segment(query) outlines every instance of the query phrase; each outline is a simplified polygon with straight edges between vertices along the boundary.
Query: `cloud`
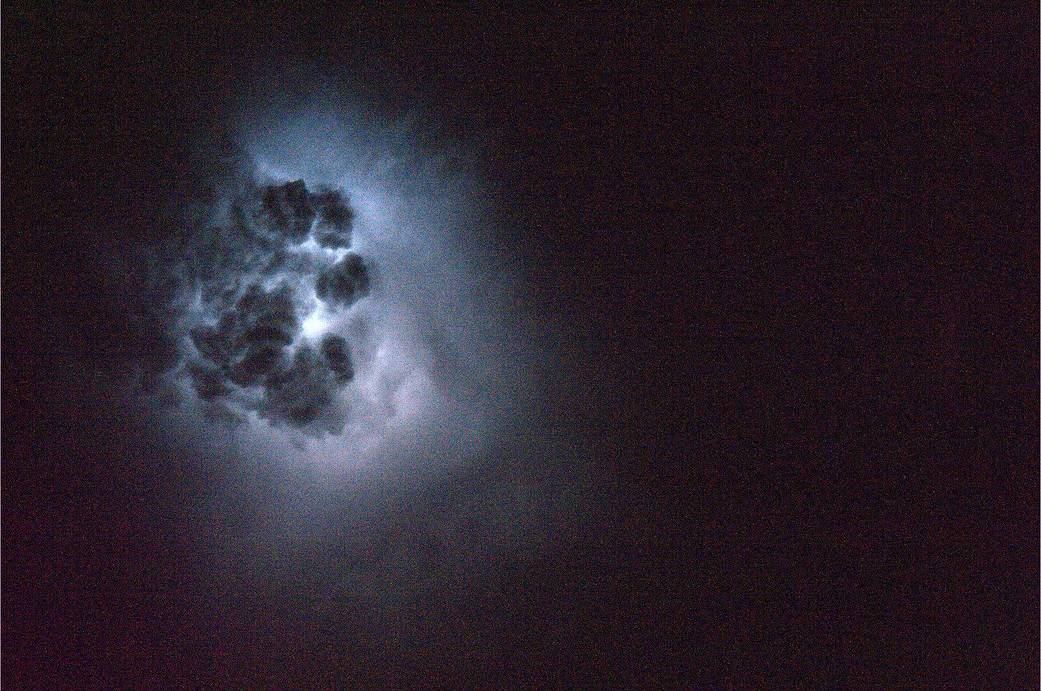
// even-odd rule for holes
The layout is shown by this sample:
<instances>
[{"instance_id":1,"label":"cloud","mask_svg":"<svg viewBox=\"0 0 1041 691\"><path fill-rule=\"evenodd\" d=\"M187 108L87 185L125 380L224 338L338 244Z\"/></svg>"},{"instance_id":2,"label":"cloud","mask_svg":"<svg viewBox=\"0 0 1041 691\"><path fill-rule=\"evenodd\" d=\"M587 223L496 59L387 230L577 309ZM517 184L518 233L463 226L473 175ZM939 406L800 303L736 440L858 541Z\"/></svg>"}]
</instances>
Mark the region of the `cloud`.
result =
<instances>
[{"instance_id":1,"label":"cloud","mask_svg":"<svg viewBox=\"0 0 1041 691\"><path fill-rule=\"evenodd\" d=\"M315 234L318 245L324 248L335 249L344 249L350 246L354 214L346 200L339 191L326 189L314 195L312 199L318 210L318 223Z\"/></svg>"},{"instance_id":2,"label":"cloud","mask_svg":"<svg viewBox=\"0 0 1041 691\"><path fill-rule=\"evenodd\" d=\"M350 380L355 375L349 352L347 341L341 336L327 334L323 339L321 345L321 351L327 365L338 381L344 382Z\"/></svg>"},{"instance_id":3,"label":"cloud","mask_svg":"<svg viewBox=\"0 0 1041 691\"><path fill-rule=\"evenodd\" d=\"M241 156L221 159L232 168L212 177L211 193L188 220L184 256L168 268L178 281L168 300L170 311L181 314L165 331L180 353L163 361L173 385L183 382L210 422L240 424L250 412L273 427L294 429L313 437L340 433L346 422L348 409L342 392L356 376L349 343L344 335L304 332L304 319L321 311L323 325L342 318L346 310L372 291L369 264L358 254L348 250L354 214L343 191L325 185L312 193L304 179L272 180L243 165Z\"/></svg>"},{"instance_id":4,"label":"cloud","mask_svg":"<svg viewBox=\"0 0 1041 691\"><path fill-rule=\"evenodd\" d=\"M434 629L450 625L454 599L501 576L502 569L524 571L554 563L563 545L582 537L577 521L604 522L591 508L601 500L593 473L583 465L588 446L573 435L574 422L556 412L566 407L582 415L587 396L565 405L569 377L582 372L583 360L559 346L550 316L533 307L520 258L498 251L499 219L488 210L487 188L473 167L402 135L395 139L365 120L327 119L306 108L298 117L251 118L238 139L245 154L214 161L212 192L190 205L184 243L159 263L176 286L156 302L156 311L178 314L167 326L178 348L178 360L165 377L180 403L159 405L157 395L143 402L156 434L206 468L214 502L198 504L199 534L215 565L207 580L219 584L269 578L288 594L298 591L335 599L347 592L356 611L373 622L371 635L414 643L398 623L420 602ZM264 211L264 194L298 181L314 213L308 235L301 239L273 224ZM291 193L277 193L285 219L292 217ZM242 520L229 520L229 511L241 512Z\"/></svg>"},{"instance_id":5,"label":"cloud","mask_svg":"<svg viewBox=\"0 0 1041 691\"><path fill-rule=\"evenodd\" d=\"M272 230L278 235L283 236L294 242L303 242L310 232L316 213L311 202L311 197L303 180L296 180L285 184L268 186L263 189L261 197L264 216Z\"/></svg>"},{"instance_id":6,"label":"cloud","mask_svg":"<svg viewBox=\"0 0 1041 691\"><path fill-rule=\"evenodd\" d=\"M505 429L528 428L535 391L554 362L550 332L527 311L520 275L508 257L498 255L482 182L471 160L421 144L401 132L385 131L361 114L308 106L295 114L244 113L230 141L198 142L196 185L171 191L171 206L185 218L162 236L172 238L157 263L174 287L153 305L155 313L168 315L166 328L178 354L163 376L165 399L180 402L168 409L180 435L204 443L209 424L236 423L235 437L256 455L331 469L426 462L431 468L463 462L484 452Z\"/></svg>"},{"instance_id":7,"label":"cloud","mask_svg":"<svg viewBox=\"0 0 1041 691\"><path fill-rule=\"evenodd\" d=\"M266 382L264 399L258 410L261 417L269 420L275 425L287 425L317 433L323 432L336 433L342 430L345 420L344 412L336 405L335 390L345 380L335 375L326 362L308 343L295 350L290 367L274 372Z\"/></svg>"},{"instance_id":8,"label":"cloud","mask_svg":"<svg viewBox=\"0 0 1041 691\"><path fill-rule=\"evenodd\" d=\"M315 285L316 297L331 304L343 307L349 306L369 292L370 288L370 280L368 267L359 255L350 252L341 260L331 267L320 274Z\"/></svg>"}]
</instances>

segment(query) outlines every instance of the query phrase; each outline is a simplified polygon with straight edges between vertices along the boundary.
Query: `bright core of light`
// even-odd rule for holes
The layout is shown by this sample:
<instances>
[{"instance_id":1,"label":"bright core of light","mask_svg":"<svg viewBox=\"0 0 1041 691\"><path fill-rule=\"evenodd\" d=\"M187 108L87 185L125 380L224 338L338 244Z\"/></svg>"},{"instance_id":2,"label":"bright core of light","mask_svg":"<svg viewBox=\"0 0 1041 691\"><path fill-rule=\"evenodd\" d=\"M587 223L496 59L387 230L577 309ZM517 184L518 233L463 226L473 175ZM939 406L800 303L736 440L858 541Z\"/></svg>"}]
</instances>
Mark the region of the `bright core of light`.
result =
<instances>
[{"instance_id":1,"label":"bright core of light","mask_svg":"<svg viewBox=\"0 0 1041 691\"><path fill-rule=\"evenodd\" d=\"M314 338L325 332L329 326L330 322L328 318L324 315L324 311L322 307L318 307L302 322L301 327L304 336L308 338Z\"/></svg>"}]
</instances>

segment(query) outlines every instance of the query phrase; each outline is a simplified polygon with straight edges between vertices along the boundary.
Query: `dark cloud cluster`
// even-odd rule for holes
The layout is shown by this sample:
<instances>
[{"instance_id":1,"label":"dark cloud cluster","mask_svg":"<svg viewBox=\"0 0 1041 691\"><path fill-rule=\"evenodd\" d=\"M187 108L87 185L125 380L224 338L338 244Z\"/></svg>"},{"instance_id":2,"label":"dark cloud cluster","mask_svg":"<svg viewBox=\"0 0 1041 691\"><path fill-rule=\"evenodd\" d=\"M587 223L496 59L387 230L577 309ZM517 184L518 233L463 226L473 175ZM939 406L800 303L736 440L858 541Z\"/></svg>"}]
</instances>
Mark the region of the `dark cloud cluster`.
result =
<instances>
[{"instance_id":1,"label":"dark cloud cluster","mask_svg":"<svg viewBox=\"0 0 1041 691\"><path fill-rule=\"evenodd\" d=\"M195 326L190 333L191 341L200 355L220 368L231 382L239 386L251 386L259 383L283 366L287 349L295 338L299 325L292 289L287 285L268 293L256 285L251 285L232 308L224 313L216 324Z\"/></svg>"},{"instance_id":2,"label":"dark cloud cluster","mask_svg":"<svg viewBox=\"0 0 1041 691\"><path fill-rule=\"evenodd\" d=\"M321 428L334 433L343 423L335 413L335 390L342 381L329 367L327 360L308 344L302 344L293 354L289 367L278 368L267 376L265 390L265 396L258 410L260 415L277 425L282 423L301 428L308 427L321 420L325 423Z\"/></svg>"},{"instance_id":3,"label":"dark cloud cluster","mask_svg":"<svg viewBox=\"0 0 1041 691\"><path fill-rule=\"evenodd\" d=\"M368 293L370 288L370 280L369 271L363 259L357 254L349 253L343 259L321 273L316 281L315 287L316 295L321 299L332 304L344 307L349 306Z\"/></svg>"},{"instance_id":4,"label":"dark cloud cluster","mask_svg":"<svg viewBox=\"0 0 1041 691\"><path fill-rule=\"evenodd\" d=\"M313 234L318 245L327 249L344 249L350 246L354 214L341 191L326 188L310 191L302 179L284 183L257 186L247 183L244 192L235 201L232 207L232 220L237 229L248 235L258 233L260 237L276 244L284 243L297 244L304 242Z\"/></svg>"},{"instance_id":5,"label":"dark cloud cluster","mask_svg":"<svg viewBox=\"0 0 1041 691\"><path fill-rule=\"evenodd\" d=\"M347 343L343 337L329 334L323 338L321 345L321 351L327 365L338 381L345 382L353 378L354 372Z\"/></svg>"},{"instance_id":6,"label":"dark cloud cluster","mask_svg":"<svg viewBox=\"0 0 1041 691\"><path fill-rule=\"evenodd\" d=\"M323 190L312 196L318 212L318 222L315 233L316 241L321 247L333 249L349 248L351 240L351 232L354 216L352 211L341 194L334 190Z\"/></svg>"},{"instance_id":7,"label":"dark cloud cluster","mask_svg":"<svg viewBox=\"0 0 1041 691\"><path fill-rule=\"evenodd\" d=\"M307 238L316 214L304 182L299 180L278 186L272 185L264 188L262 198L262 209L267 220L274 230L294 241L301 242Z\"/></svg>"},{"instance_id":8,"label":"dark cloud cluster","mask_svg":"<svg viewBox=\"0 0 1041 691\"><path fill-rule=\"evenodd\" d=\"M313 309L343 311L371 291L370 265L358 254L349 251L354 214L342 193L332 189L310 192L303 180L267 185L246 184L227 194L223 208L208 211L207 223L199 223L189 243L184 292L193 294L182 340L182 367L177 370L200 400L222 419L239 419L251 409L274 426L288 426L315 435L341 430L347 416L337 393L355 377L349 342L338 334L324 334L316 344L303 335L302 322ZM312 235L318 248L303 245Z\"/></svg>"}]
</instances>

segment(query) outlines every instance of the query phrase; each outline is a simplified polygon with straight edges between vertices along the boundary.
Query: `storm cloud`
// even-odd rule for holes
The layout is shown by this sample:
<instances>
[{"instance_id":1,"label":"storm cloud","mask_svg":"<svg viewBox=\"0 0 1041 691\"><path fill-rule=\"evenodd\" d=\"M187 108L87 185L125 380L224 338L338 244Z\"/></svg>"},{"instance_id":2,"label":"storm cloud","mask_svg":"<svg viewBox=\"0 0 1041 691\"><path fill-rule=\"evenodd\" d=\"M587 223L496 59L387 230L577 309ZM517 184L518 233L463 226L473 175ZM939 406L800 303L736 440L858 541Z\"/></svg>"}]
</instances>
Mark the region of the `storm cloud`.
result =
<instances>
[{"instance_id":1,"label":"storm cloud","mask_svg":"<svg viewBox=\"0 0 1041 691\"><path fill-rule=\"evenodd\" d=\"M186 253L172 269L179 287L169 309L181 312L169 339L177 345L177 356L166 360L170 383L186 387L213 421L239 424L251 413L273 427L291 428L313 438L341 432L349 414L342 393L355 377L350 345L344 335L326 333L326 325L343 316L348 309L372 291L371 265L355 252L349 252L354 214L344 192L326 186L312 191L304 180L259 180L257 172L237 157L225 162L234 169L214 172L214 193L205 205L196 205L195 218L187 221Z\"/></svg>"},{"instance_id":2,"label":"storm cloud","mask_svg":"<svg viewBox=\"0 0 1041 691\"><path fill-rule=\"evenodd\" d=\"M171 218L156 223L148 246L118 248L119 294L135 307L127 354L155 385L139 388L130 367L112 380L131 400L147 447L162 450L150 467L157 473L192 473L198 484L178 499L178 531L201 556L201 588L218 603L257 593L250 581L270 577L302 616L318 621L298 586L317 598L335 598L346 591L377 642L414 639L398 622L419 601L435 628L414 632L422 639L450 620L455 598L473 583L494 582L498 565L521 569L582 536L571 524L601 497L583 465L587 452L549 406L569 395L564 372L573 380L578 358L562 351L552 318L533 305L524 262L496 242L505 235L490 202L489 188L469 150L442 150L347 109L308 104L298 110L247 113L227 144L199 138L197 159L183 165L192 180L168 191ZM216 635L252 641L254 622L221 616ZM290 625L282 628L302 644L321 633ZM278 613L283 603L261 596ZM150 254L134 264L130 251Z\"/></svg>"},{"instance_id":3,"label":"storm cloud","mask_svg":"<svg viewBox=\"0 0 1041 691\"><path fill-rule=\"evenodd\" d=\"M352 253L347 255L333 266L321 273L318 278L315 287L316 295L321 299L332 304L347 307L368 293L370 286L369 271L363 260L357 255Z\"/></svg>"}]
</instances>

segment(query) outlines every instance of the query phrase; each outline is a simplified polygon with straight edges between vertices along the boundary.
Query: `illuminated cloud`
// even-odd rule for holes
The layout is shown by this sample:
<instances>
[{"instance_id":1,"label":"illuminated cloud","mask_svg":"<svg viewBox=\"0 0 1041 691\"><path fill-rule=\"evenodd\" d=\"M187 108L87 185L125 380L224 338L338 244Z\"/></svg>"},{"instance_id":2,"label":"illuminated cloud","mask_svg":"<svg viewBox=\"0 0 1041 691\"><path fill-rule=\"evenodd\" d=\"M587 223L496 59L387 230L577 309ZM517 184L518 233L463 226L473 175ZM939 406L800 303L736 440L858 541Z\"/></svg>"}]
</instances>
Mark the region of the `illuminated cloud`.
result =
<instances>
[{"instance_id":1,"label":"illuminated cloud","mask_svg":"<svg viewBox=\"0 0 1041 691\"><path fill-rule=\"evenodd\" d=\"M552 362L520 306L517 278L498 261L488 262L487 238L493 235L483 211L481 184L464 166L451 167L443 154L418 147L399 132L382 130L336 108L311 104L289 115L250 114L230 142L213 142L198 160L199 193L177 204L186 211L173 241L156 262L168 289L156 295L154 313L171 315L158 331L175 352L161 359L166 392L155 400L179 401L165 412L168 427L206 447L229 433L256 453L328 468L446 462L480 453L503 426L527 424L523 411L539 362Z\"/></svg>"},{"instance_id":2,"label":"illuminated cloud","mask_svg":"<svg viewBox=\"0 0 1041 691\"><path fill-rule=\"evenodd\" d=\"M355 377L345 337L325 333L337 317L371 290L369 267L356 253L342 253L349 245L352 213L342 193L327 188L313 194L302 178L281 183L263 184L251 179L239 190L221 191L216 207L205 214L208 222L192 228L182 292L192 292L192 306L181 335L183 366L171 376L188 384L197 399L210 412L209 419L239 424L251 412L271 426L294 428L309 436L341 433L348 413L340 392ZM240 179L243 171L233 171L223 179ZM324 334L321 344L311 342Z\"/></svg>"}]
</instances>

